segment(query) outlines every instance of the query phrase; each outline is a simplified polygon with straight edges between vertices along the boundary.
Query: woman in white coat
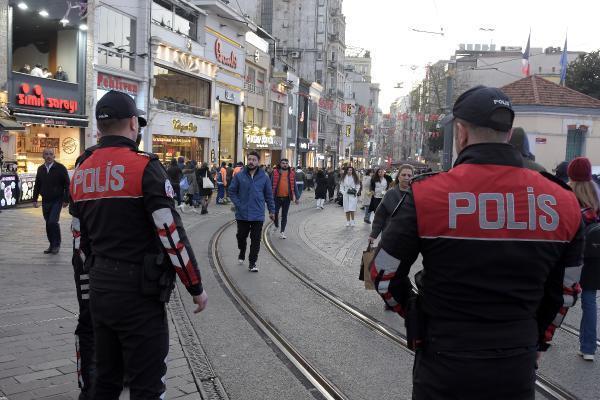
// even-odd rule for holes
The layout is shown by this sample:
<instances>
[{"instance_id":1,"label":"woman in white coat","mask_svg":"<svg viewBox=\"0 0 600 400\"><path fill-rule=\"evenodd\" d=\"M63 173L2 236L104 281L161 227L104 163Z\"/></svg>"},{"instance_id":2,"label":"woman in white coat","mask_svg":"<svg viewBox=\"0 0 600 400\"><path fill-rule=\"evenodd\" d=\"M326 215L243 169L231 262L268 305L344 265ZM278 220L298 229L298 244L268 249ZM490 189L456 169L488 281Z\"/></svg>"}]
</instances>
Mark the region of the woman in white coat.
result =
<instances>
[{"instance_id":1,"label":"woman in white coat","mask_svg":"<svg viewBox=\"0 0 600 400\"><path fill-rule=\"evenodd\" d=\"M354 214L356 211L358 200L358 193L360 189L360 181L356 172L353 167L349 166L343 175L340 184L340 190L343 195L343 205L346 216L346 226L355 226L354 218Z\"/></svg>"}]
</instances>

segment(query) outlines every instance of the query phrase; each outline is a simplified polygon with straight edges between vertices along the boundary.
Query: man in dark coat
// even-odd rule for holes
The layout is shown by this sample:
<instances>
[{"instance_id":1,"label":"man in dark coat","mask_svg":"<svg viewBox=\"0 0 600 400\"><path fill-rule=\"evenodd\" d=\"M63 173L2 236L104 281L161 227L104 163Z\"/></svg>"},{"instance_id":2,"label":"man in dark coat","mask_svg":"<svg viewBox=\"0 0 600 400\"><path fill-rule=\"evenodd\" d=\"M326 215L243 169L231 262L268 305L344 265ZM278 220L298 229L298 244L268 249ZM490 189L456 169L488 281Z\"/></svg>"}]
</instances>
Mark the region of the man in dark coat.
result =
<instances>
[{"instance_id":1,"label":"man in dark coat","mask_svg":"<svg viewBox=\"0 0 600 400\"><path fill-rule=\"evenodd\" d=\"M50 246L44 252L44 254L58 254L61 242L61 235L59 223L61 208L68 205L69 182L70 182L67 170L64 165L56 161L53 149L48 148L43 151L43 156L45 163L38 167L36 177L33 196L33 203L34 207L38 208L38 196L42 195L42 209L44 218L46 222L46 231Z\"/></svg>"}]
</instances>

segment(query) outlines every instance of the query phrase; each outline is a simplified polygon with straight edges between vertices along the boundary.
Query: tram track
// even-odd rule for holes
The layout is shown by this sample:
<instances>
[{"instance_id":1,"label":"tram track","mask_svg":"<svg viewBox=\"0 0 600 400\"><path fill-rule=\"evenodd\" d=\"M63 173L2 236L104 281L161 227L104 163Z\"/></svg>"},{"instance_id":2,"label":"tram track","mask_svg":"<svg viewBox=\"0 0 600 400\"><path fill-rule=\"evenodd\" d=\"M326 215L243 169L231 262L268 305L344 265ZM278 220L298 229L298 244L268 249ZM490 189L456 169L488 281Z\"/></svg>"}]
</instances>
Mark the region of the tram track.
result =
<instances>
[{"instance_id":1,"label":"tram track","mask_svg":"<svg viewBox=\"0 0 600 400\"><path fill-rule=\"evenodd\" d=\"M269 222L263 231L263 243L273 258L283 267L289 272L296 277L307 287L329 301L337 307L362 323L370 329L391 341L413 355L415 353L407 347L407 340L404 334L391 327L343 300L338 296L323 287L294 266L273 246L268 233L273 224ZM579 398L574 394L540 373L536 371L536 390L545 397L552 400L575 400ZM299 213L309 209L304 209L294 213Z\"/></svg>"}]
</instances>

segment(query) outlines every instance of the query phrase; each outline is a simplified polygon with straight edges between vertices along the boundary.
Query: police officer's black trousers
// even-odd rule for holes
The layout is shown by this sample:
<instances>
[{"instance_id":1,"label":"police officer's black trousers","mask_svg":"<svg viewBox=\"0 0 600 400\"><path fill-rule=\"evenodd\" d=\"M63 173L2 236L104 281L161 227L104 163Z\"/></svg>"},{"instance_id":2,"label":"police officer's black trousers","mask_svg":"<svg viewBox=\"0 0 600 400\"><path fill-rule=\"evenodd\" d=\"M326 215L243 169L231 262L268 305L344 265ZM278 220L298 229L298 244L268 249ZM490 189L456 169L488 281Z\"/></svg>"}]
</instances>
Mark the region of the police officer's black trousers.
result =
<instances>
[{"instance_id":1,"label":"police officer's black trousers","mask_svg":"<svg viewBox=\"0 0 600 400\"><path fill-rule=\"evenodd\" d=\"M96 379L94 399L101 400L117 400L122 389L125 374L129 383L131 400L159 400L165 391L166 361L169 343L168 326L164 304L154 297L142 296L137 289L140 266L132 266L99 262L95 262L90 271L91 290L90 303L94 328L96 351Z\"/></svg>"},{"instance_id":2,"label":"police officer's black trousers","mask_svg":"<svg viewBox=\"0 0 600 400\"><path fill-rule=\"evenodd\" d=\"M536 348L519 348L487 351L461 352L436 352L429 349L417 350L413 372L413 400L436 400L440 399L449 400L533 400L535 396L535 374Z\"/></svg>"},{"instance_id":3,"label":"police officer's black trousers","mask_svg":"<svg viewBox=\"0 0 600 400\"><path fill-rule=\"evenodd\" d=\"M92 321L89 303L89 274L84 270L82 265L74 263L74 277L76 285L78 303L79 305L79 316L77 326L75 331L76 343L76 350L78 381L79 386L82 392L80 400L91 398L95 374L94 345L94 337Z\"/></svg>"}]
</instances>

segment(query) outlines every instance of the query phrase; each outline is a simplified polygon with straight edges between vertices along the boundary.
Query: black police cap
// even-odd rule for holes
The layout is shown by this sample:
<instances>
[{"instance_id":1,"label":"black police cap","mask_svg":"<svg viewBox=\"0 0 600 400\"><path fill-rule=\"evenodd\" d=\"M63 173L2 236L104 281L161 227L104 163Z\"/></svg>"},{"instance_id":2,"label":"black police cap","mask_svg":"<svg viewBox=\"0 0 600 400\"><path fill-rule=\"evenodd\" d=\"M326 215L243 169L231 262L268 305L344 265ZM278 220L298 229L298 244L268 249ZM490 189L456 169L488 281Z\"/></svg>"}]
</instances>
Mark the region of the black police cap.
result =
<instances>
[{"instance_id":1,"label":"black police cap","mask_svg":"<svg viewBox=\"0 0 600 400\"><path fill-rule=\"evenodd\" d=\"M512 127L514 119L514 111L512 108L510 98L503 93L500 89L481 85L472 88L462 93L456 101L453 108L453 114L454 118L459 118L480 127L487 127L502 132L508 132ZM504 112L495 112L502 109L510 111L508 113Z\"/></svg>"},{"instance_id":2,"label":"black police cap","mask_svg":"<svg viewBox=\"0 0 600 400\"><path fill-rule=\"evenodd\" d=\"M145 114L145 112L138 109L133 99L128 95L124 93L112 90L111 90L98 101L96 105L96 120L123 119L129 118L134 116L138 117L138 120L140 127L145 127L147 123L146 119L140 116Z\"/></svg>"}]
</instances>

